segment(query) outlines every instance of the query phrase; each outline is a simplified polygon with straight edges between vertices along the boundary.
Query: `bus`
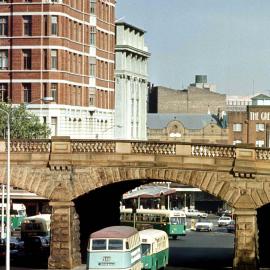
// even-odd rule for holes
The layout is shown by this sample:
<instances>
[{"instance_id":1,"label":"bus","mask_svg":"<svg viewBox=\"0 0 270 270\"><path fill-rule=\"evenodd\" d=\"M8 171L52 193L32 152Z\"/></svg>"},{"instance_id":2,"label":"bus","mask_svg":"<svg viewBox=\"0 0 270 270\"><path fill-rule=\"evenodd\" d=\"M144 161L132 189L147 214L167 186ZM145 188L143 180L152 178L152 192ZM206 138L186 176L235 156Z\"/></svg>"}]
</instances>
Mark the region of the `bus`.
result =
<instances>
[{"instance_id":1,"label":"bus","mask_svg":"<svg viewBox=\"0 0 270 270\"><path fill-rule=\"evenodd\" d=\"M131 226L135 227L139 230L147 229L148 228L152 228L162 230L166 232L168 236L174 238L172 239L177 239L178 236L186 236L186 215L184 211L180 210L155 209L148 209L138 208L135 212L130 208L126 208L122 205L120 208L120 221L122 225Z\"/></svg>"},{"instance_id":2,"label":"bus","mask_svg":"<svg viewBox=\"0 0 270 270\"><path fill-rule=\"evenodd\" d=\"M30 237L35 236L39 236L50 237L50 225L51 221L50 214L40 214L34 216L26 217L23 221L21 225L21 240L25 240Z\"/></svg>"},{"instance_id":3,"label":"bus","mask_svg":"<svg viewBox=\"0 0 270 270\"><path fill-rule=\"evenodd\" d=\"M107 227L95 232L90 235L87 251L87 260L86 269L107 269L114 270L112 269L131 270L138 270L142 269L141 256L141 243L139 233L135 228L127 226L110 226L112 227Z\"/></svg>"},{"instance_id":4,"label":"bus","mask_svg":"<svg viewBox=\"0 0 270 270\"><path fill-rule=\"evenodd\" d=\"M169 251L169 242L167 233L161 230L153 229L148 229L140 231L139 231L142 247L142 257L143 269L148 269L153 270L164 269L168 263Z\"/></svg>"},{"instance_id":5,"label":"bus","mask_svg":"<svg viewBox=\"0 0 270 270\"><path fill-rule=\"evenodd\" d=\"M26 216L26 208L24 204L20 203L12 203L11 206L10 213L11 229L14 230L18 229L21 225L22 222ZM3 204L4 222L5 224L6 222L6 204L7 203ZM1 223L2 207L2 203L0 203L0 221Z\"/></svg>"}]
</instances>

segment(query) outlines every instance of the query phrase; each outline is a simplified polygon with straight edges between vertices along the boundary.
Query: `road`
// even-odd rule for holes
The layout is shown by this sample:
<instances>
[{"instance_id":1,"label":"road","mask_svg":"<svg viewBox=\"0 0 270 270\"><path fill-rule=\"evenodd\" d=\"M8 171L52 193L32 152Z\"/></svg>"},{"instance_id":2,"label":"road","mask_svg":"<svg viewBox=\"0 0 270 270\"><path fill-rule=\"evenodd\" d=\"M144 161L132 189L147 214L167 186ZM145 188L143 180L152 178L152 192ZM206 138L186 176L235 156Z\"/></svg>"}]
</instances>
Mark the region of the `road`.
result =
<instances>
[{"instance_id":1,"label":"road","mask_svg":"<svg viewBox=\"0 0 270 270\"><path fill-rule=\"evenodd\" d=\"M188 231L187 235L176 240L170 240L170 252L169 265L165 270L180 270L203 269L213 269L217 270L222 269L229 269L232 264L234 249L233 250L234 235L226 232L226 230L221 228L215 227L214 232L202 232ZM44 266L40 266L37 264L28 267L27 263L19 264L16 262L10 270L17 270L43 269ZM83 265L77 268L77 270L85 270L87 266ZM4 269L3 265L0 269ZM27 261L32 259L28 258Z\"/></svg>"},{"instance_id":2,"label":"road","mask_svg":"<svg viewBox=\"0 0 270 270\"><path fill-rule=\"evenodd\" d=\"M184 269L185 267L203 269L225 269L225 267L230 267L232 266L234 251L234 235L229 233L220 231L208 232L199 232L189 231L186 236L174 241L172 239L170 242L170 254L169 265L177 268L171 268L174 269Z\"/></svg>"}]
</instances>

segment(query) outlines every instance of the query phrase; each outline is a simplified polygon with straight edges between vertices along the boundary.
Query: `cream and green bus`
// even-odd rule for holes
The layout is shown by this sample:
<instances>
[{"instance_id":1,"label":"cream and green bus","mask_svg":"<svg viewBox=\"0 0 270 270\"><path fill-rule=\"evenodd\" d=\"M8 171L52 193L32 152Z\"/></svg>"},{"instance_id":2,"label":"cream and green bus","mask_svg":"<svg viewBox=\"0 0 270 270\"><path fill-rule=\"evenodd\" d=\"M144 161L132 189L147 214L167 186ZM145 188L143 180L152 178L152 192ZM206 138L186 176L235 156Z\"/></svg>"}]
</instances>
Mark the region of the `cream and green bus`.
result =
<instances>
[{"instance_id":1,"label":"cream and green bus","mask_svg":"<svg viewBox=\"0 0 270 270\"><path fill-rule=\"evenodd\" d=\"M126 208L122 206L120 209L120 221L122 225L131 226L135 227L139 230L150 228L161 230L165 231L168 235L168 236L174 238L172 239L177 239L178 236L186 236L186 215L184 211L180 210L155 209L148 209L138 208L135 212L130 208Z\"/></svg>"},{"instance_id":2,"label":"cream and green bus","mask_svg":"<svg viewBox=\"0 0 270 270\"><path fill-rule=\"evenodd\" d=\"M164 269L168 263L169 251L169 242L167 233L161 230L153 229L148 229L140 231L139 231L142 247L142 257L143 269L148 269L153 270Z\"/></svg>"}]
</instances>

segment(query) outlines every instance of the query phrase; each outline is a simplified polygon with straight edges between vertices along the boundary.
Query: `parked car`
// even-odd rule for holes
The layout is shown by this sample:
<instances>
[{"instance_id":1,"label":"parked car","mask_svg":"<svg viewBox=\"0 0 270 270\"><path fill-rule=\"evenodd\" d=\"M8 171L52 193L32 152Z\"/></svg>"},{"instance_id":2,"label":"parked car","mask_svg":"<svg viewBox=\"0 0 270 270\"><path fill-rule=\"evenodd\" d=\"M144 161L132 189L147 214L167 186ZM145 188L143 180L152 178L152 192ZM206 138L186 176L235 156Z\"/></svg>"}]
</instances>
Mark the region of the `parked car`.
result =
<instances>
[{"instance_id":1,"label":"parked car","mask_svg":"<svg viewBox=\"0 0 270 270\"><path fill-rule=\"evenodd\" d=\"M190 209L187 211L185 211L186 215L186 217L196 217L200 218L199 217L205 218L209 215L207 213L201 212L195 209Z\"/></svg>"},{"instance_id":2,"label":"parked car","mask_svg":"<svg viewBox=\"0 0 270 270\"><path fill-rule=\"evenodd\" d=\"M212 231L214 226L212 222L207 220L202 220L204 221L198 221L195 225L195 227L196 231Z\"/></svg>"},{"instance_id":3,"label":"parked car","mask_svg":"<svg viewBox=\"0 0 270 270\"><path fill-rule=\"evenodd\" d=\"M228 233L235 233L236 225L234 220L232 220L230 224L228 224L226 228Z\"/></svg>"},{"instance_id":4,"label":"parked car","mask_svg":"<svg viewBox=\"0 0 270 270\"><path fill-rule=\"evenodd\" d=\"M10 240L10 251L11 259L15 257L18 253L24 249L24 242L20 240L20 238L15 237L11 237ZM6 239L0 239L0 258L4 259L6 255Z\"/></svg>"},{"instance_id":5,"label":"parked car","mask_svg":"<svg viewBox=\"0 0 270 270\"><path fill-rule=\"evenodd\" d=\"M49 237L45 236L33 236L25 239L24 244L24 246L25 252L29 254L29 253L43 255L49 255L50 249L50 241Z\"/></svg>"},{"instance_id":6,"label":"parked car","mask_svg":"<svg viewBox=\"0 0 270 270\"><path fill-rule=\"evenodd\" d=\"M232 218L228 216L223 216L219 218L218 222L218 226L226 226L230 224L232 220Z\"/></svg>"},{"instance_id":7,"label":"parked car","mask_svg":"<svg viewBox=\"0 0 270 270\"><path fill-rule=\"evenodd\" d=\"M217 213L218 216L228 216L232 217L232 210L219 209Z\"/></svg>"}]
</instances>

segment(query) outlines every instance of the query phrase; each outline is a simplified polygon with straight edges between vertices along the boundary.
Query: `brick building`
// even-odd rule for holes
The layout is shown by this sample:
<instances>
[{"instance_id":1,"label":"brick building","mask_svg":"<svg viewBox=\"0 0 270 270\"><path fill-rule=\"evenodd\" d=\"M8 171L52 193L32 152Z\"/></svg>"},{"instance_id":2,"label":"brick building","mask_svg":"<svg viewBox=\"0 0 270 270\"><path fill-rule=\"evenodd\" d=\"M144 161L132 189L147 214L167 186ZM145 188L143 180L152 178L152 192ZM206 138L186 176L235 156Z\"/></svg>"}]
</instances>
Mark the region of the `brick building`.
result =
<instances>
[{"instance_id":1,"label":"brick building","mask_svg":"<svg viewBox=\"0 0 270 270\"><path fill-rule=\"evenodd\" d=\"M245 111L227 111L228 118L229 140L229 144L245 143L252 144L258 147L270 147L270 97L266 95L261 94L252 98L252 105L248 105Z\"/></svg>"},{"instance_id":2,"label":"brick building","mask_svg":"<svg viewBox=\"0 0 270 270\"><path fill-rule=\"evenodd\" d=\"M181 90L176 90L161 86L149 86L149 96L148 113L193 113L206 114L209 112L213 114L217 114L219 109L222 111L225 110L226 104L226 95L214 92L215 88L214 84L208 84L204 74L202 83L200 79L198 83L198 81L202 76L196 75L195 83L190 84L187 89Z\"/></svg>"},{"instance_id":3,"label":"brick building","mask_svg":"<svg viewBox=\"0 0 270 270\"><path fill-rule=\"evenodd\" d=\"M23 0L2 0L0 8L0 101L9 101L15 104L28 103L28 108L36 113L42 121L46 121L52 130L52 135L67 135L78 138L94 138L97 134L109 136L108 132L103 132L114 125L114 61L115 39L115 0L82 0L78 1L64 0L29 1ZM55 101L49 104L42 104L42 98L52 96Z\"/></svg>"}]
</instances>

